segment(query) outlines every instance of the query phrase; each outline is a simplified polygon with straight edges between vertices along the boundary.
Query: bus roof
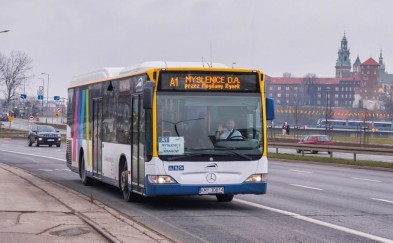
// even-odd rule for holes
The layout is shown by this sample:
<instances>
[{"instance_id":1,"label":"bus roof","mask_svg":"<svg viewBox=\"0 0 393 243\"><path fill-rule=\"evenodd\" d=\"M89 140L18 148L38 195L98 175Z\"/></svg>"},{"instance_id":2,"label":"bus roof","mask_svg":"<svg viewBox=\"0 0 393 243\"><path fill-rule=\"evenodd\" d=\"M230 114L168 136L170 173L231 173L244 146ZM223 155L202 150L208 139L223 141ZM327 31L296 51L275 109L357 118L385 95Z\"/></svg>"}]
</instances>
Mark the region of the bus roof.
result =
<instances>
[{"instance_id":1,"label":"bus roof","mask_svg":"<svg viewBox=\"0 0 393 243\"><path fill-rule=\"evenodd\" d=\"M147 62L143 62L143 63L124 68L121 72L120 74L124 74L133 73L137 71L147 70L153 68L169 68L180 67L201 68L205 67L206 68L212 68L210 67L219 68L227 68L229 67L225 65L220 63L212 63L212 64L201 62L176 62L156 61L151 61Z\"/></svg>"},{"instance_id":2,"label":"bus roof","mask_svg":"<svg viewBox=\"0 0 393 243\"><path fill-rule=\"evenodd\" d=\"M70 87L77 86L81 84L93 82L119 76L135 73L139 73L150 69L163 68L225 68L230 68L226 65L221 63L194 62L177 62L155 61L148 61L150 62L145 62L135 65L127 67L106 67L93 71L80 74L73 77L70 83Z\"/></svg>"},{"instance_id":3,"label":"bus roof","mask_svg":"<svg viewBox=\"0 0 393 243\"><path fill-rule=\"evenodd\" d=\"M193 68L229 68L224 64L218 63L196 62L177 62L155 61L149 61L127 67L106 67L93 71L80 74L73 77L70 83L70 86L76 86L79 84L107 79L112 77L121 76L138 72L146 71L150 69L159 68L180 68L184 67Z\"/></svg>"}]
</instances>

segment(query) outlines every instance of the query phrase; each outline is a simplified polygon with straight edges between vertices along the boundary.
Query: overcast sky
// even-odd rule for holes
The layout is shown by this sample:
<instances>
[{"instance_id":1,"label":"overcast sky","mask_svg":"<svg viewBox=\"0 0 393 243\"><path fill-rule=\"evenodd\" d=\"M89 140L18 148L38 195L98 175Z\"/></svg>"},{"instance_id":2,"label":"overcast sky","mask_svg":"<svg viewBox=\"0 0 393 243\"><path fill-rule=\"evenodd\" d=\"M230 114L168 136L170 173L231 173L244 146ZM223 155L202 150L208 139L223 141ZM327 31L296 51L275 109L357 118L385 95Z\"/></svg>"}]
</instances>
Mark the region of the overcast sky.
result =
<instances>
[{"instance_id":1,"label":"overcast sky","mask_svg":"<svg viewBox=\"0 0 393 243\"><path fill-rule=\"evenodd\" d=\"M13 50L24 52L33 59L33 70L35 77L29 81L28 95L35 95L41 82L42 72L50 73L49 97L56 95L66 97L68 84L74 75L104 67L117 67L130 66L141 62L162 60L171 61L206 61L220 62L229 66L236 62L235 66L262 70L270 76L279 77L285 72L289 72L298 77L302 77L307 73L314 73L319 77L334 77L337 52L345 30L351 54L350 56L352 65L358 55L362 62L371 57L378 61L380 49L382 49L387 72L393 73L393 1L387 0L140 0L0 0L0 31L10 29L10 33L0 33L0 52L7 55Z\"/></svg>"}]
</instances>

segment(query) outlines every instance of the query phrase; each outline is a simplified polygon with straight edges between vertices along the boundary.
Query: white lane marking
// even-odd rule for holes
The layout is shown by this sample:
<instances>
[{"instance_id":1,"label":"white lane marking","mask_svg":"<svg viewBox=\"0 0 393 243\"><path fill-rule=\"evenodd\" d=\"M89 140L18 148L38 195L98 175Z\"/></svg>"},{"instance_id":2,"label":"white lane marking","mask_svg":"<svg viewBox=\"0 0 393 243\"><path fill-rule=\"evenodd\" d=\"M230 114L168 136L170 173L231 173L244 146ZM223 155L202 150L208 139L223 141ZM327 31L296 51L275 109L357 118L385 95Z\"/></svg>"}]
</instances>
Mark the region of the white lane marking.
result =
<instances>
[{"instance_id":1,"label":"white lane marking","mask_svg":"<svg viewBox=\"0 0 393 243\"><path fill-rule=\"evenodd\" d=\"M52 157L39 155L26 153L19 152L7 150L0 150L2 152L6 152L18 154L32 156L46 158L56 160L62 161L66 161L65 159L61 159Z\"/></svg>"},{"instance_id":2,"label":"white lane marking","mask_svg":"<svg viewBox=\"0 0 393 243\"><path fill-rule=\"evenodd\" d=\"M358 180L370 181L371 182L381 183L382 181L370 179L365 178L361 178L351 177L351 179Z\"/></svg>"},{"instance_id":3,"label":"white lane marking","mask_svg":"<svg viewBox=\"0 0 393 243\"><path fill-rule=\"evenodd\" d=\"M393 243L393 240L388 239L356 230L341 226L330 223L325 222L315 219L311 218L287 211L270 207L255 203L246 201L241 199L233 199L234 201L248 205L278 213L292 217L301 220L311 223L327 227L333 229L348 233L354 235L360 236L369 239L380 242L389 243Z\"/></svg>"},{"instance_id":4,"label":"white lane marking","mask_svg":"<svg viewBox=\"0 0 393 243\"><path fill-rule=\"evenodd\" d=\"M37 169L41 171L50 172L54 170L51 169Z\"/></svg>"},{"instance_id":5,"label":"white lane marking","mask_svg":"<svg viewBox=\"0 0 393 243\"><path fill-rule=\"evenodd\" d=\"M302 185L294 184L290 184L290 185L303 188L309 189L322 191L323 189L312 187Z\"/></svg>"},{"instance_id":6,"label":"white lane marking","mask_svg":"<svg viewBox=\"0 0 393 243\"><path fill-rule=\"evenodd\" d=\"M304 171L300 170L290 169L290 171L302 173L312 173L314 172Z\"/></svg>"},{"instance_id":7,"label":"white lane marking","mask_svg":"<svg viewBox=\"0 0 393 243\"><path fill-rule=\"evenodd\" d=\"M69 169L54 169L57 171L72 171Z\"/></svg>"},{"instance_id":8,"label":"white lane marking","mask_svg":"<svg viewBox=\"0 0 393 243\"><path fill-rule=\"evenodd\" d=\"M374 198L370 198L370 199L384 202L392 203L393 205L393 201L391 201L383 199Z\"/></svg>"}]
</instances>

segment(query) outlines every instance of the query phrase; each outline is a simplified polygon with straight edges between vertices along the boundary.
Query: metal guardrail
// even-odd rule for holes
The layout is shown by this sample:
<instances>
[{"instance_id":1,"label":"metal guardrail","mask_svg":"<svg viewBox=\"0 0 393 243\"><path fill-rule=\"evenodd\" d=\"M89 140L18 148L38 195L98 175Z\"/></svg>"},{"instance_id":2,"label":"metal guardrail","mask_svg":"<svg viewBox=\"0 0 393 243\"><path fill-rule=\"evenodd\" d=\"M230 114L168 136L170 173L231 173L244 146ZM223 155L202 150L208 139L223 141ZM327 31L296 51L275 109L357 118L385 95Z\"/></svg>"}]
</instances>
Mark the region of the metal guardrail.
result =
<instances>
[{"instance_id":1,"label":"metal guardrail","mask_svg":"<svg viewBox=\"0 0 393 243\"><path fill-rule=\"evenodd\" d=\"M27 131L14 131L4 130L0 130L0 138L18 138L23 139L23 138L27 139L28 133ZM66 136L64 135L66 134L61 134L62 141L65 141Z\"/></svg>"},{"instance_id":2,"label":"metal guardrail","mask_svg":"<svg viewBox=\"0 0 393 243\"><path fill-rule=\"evenodd\" d=\"M385 155L389 156L393 156L393 148L378 148L362 147L340 146L335 146L337 145L331 146L311 145L307 144L285 143L273 142L269 142L268 147L272 148L276 148L276 152L277 154L280 148L292 149L297 150L302 150L302 154L304 157L304 151L316 151L329 152L331 158L333 158L333 154L336 152L347 153L353 154L354 161L356 161L356 155L359 154Z\"/></svg>"}]
</instances>

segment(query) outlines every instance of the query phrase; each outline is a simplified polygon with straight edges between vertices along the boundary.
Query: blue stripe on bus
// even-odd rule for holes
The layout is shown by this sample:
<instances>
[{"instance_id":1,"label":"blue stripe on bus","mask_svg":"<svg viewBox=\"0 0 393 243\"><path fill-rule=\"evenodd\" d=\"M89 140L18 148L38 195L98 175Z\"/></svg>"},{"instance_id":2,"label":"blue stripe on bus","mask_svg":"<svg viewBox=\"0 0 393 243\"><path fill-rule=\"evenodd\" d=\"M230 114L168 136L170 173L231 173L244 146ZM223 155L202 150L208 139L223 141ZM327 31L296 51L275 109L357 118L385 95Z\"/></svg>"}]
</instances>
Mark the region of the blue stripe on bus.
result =
<instances>
[{"instance_id":1,"label":"blue stripe on bus","mask_svg":"<svg viewBox=\"0 0 393 243\"><path fill-rule=\"evenodd\" d=\"M145 180L146 184L146 190L145 192L146 196L154 196L177 195L199 195L199 188L204 187L224 187L224 194L265 194L267 190L267 182L257 183L247 183L224 185L213 185L209 184L205 185L192 185L170 184L161 185L157 184L152 184Z\"/></svg>"}]
</instances>

